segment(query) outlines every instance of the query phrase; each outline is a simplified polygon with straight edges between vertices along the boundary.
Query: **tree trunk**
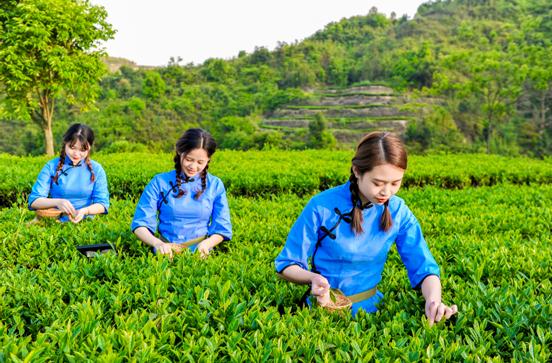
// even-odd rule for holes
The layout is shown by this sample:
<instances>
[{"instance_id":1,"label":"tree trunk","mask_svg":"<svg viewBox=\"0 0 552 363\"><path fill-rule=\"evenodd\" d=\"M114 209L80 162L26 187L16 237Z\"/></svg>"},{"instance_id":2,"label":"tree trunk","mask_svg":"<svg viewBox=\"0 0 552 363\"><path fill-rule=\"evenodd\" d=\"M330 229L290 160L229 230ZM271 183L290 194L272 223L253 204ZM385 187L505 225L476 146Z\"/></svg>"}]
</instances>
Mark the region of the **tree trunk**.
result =
<instances>
[{"instance_id":1,"label":"tree trunk","mask_svg":"<svg viewBox=\"0 0 552 363\"><path fill-rule=\"evenodd\" d=\"M36 124L40 126L44 133L45 149L45 154L49 156L54 156L54 142L52 128L52 124L54 105L53 99L50 98L48 92L39 93L39 109L35 109L31 114L31 118Z\"/></svg>"},{"instance_id":2,"label":"tree trunk","mask_svg":"<svg viewBox=\"0 0 552 363\"><path fill-rule=\"evenodd\" d=\"M541 138L544 134L546 130L546 110L547 106L546 103L547 93L548 92L545 91L541 92L540 103L540 124L538 130L539 135Z\"/></svg>"},{"instance_id":3,"label":"tree trunk","mask_svg":"<svg viewBox=\"0 0 552 363\"><path fill-rule=\"evenodd\" d=\"M486 148L486 153L489 154L490 154L490 141L491 135L490 137L491 129L490 123L487 129L487 133Z\"/></svg>"},{"instance_id":4,"label":"tree trunk","mask_svg":"<svg viewBox=\"0 0 552 363\"><path fill-rule=\"evenodd\" d=\"M51 123L51 119L45 123L43 127L45 144L45 151L46 155L50 156L54 156L54 143L52 130Z\"/></svg>"},{"instance_id":5,"label":"tree trunk","mask_svg":"<svg viewBox=\"0 0 552 363\"><path fill-rule=\"evenodd\" d=\"M491 147L490 143L491 141L492 127L492 123L493 113L491 112L489 112L487 116L488 120L487 134L486 143L486 150L487 154L490 154L491 152Z\"/></svg>"}]
</instances>

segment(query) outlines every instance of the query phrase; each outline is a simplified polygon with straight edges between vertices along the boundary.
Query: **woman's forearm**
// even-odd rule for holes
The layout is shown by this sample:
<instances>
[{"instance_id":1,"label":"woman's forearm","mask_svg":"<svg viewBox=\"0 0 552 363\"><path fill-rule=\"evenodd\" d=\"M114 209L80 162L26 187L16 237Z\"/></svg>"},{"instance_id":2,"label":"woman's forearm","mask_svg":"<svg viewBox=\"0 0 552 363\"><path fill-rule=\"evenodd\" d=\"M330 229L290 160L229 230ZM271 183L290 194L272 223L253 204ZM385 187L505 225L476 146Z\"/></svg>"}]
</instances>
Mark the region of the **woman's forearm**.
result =
<instances>
[{"instance_id":1,"label":"woman's forearm","mask_svg":"<svg viewBox=\"0 0 552 363\"><path fill-rule=\"evenodd\" d=\"M37 210L42 209L53 208L58 206L59 200L58 198L50 198L40 197L33 201L33 203L29 206L33 209Z\"/></svg>"},{"instance_id":2,"label":"woman's forearm","mask_svg":"<svg viewBox=\"0 0 552 363\"><path fill-rule=\"evenodd\" d=\"M286 280L299 284L309 284L311 287L309 293L317 297L319 303L323 305L329 303L330 295L329 296L331 286L326 278L319 274L308 271L297 265L291 265L284 269L284 270L278 275Z\"/></svg>"},{"instance_id":3,"label":"woman's forearm","mask_svg":"<svg viewBox=\"0 0 552 363\"><path fill-rule=\"evenodd\" d=\"M84 214L91 215L101 214L105 213L105 208L102 204L98 203L96 203L84 208L86 211L86 213Z\"/></svg>"},{"instance_id":4,"label":"woman's forearm","mask_svg":"<svg viewBox=\"0 0 552 363\"><path fill-rule=\"evenodd\" d=\"M421 288L424 297L427 302L431 300L436 302L437 304L441 302L441 293L442 289L439 277L435 275L429 275L423 280Z\"/></svg>"},{"instance_id":5,"label":"woman's forearm","mask_svg":"<svg viewBox=\"0 0 552 363\"><path fill-rule=\"evenodd\" d=\"M218 234L213 234L201 242L208 244L209 248L213 248L219 244L224 241L224 237L222 235Z\"/></svg>"},{"instance_id":6,"label":"woman's forearm","mask_svg":"<svg viewBox=\"0 0 552 363\"><path fill-rule=\"evenodd\" d=\"M148 245L154 248L160 247L158 246L164 243L162 241L156 237L145 227L139 227L134 230L134 234L143 242Z\"/></svg>"},{"instance_id":7,"label":"woman's forearm","mask_svg":"<svg viewBox=\"0 0 552 363\"><path fill-rule=\"evenodd\" d=\"M39 209L56 208L58 207L60 203L64 199L56 198L48 198L42 197L36 199L30 206L31 208L39 210ZM96 203L84 208L84 214L90 215L101 214L105 212L105 208L101 203Z\"/></svg>"},{"instance_id":8,"label":"woman's forearm","mask_svg":"<svg viewBox=\"0 0 552 363\"><path fill-rule=\"evenodd\" d=\"M312 278L319 276L318 274L308 271L297 265L291 265L286 267L282 272L277 275L288 281L293 282L299 284L311 284Z\"/></svg>"}]
</instances>

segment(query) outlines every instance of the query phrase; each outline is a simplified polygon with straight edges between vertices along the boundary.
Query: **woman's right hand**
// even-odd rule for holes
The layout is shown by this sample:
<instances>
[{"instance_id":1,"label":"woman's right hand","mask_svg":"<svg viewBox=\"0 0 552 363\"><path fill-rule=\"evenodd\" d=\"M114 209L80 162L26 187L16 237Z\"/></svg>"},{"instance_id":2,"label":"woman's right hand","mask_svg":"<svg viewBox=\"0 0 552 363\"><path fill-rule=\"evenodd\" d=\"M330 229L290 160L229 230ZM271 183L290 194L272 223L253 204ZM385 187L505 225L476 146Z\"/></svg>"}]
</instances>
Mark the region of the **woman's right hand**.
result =
<instances>
[{"instance_id":1,"label":"woman's right hand","mask_svg":"<svg viewBox=\"0 0 552 363\"><path fill-rule=\"evenodd\" d=\"M156 253L164 254L168 254L171 259L173 256L173 250L172 245L171 243L167 243L160 241L159 242L155 247L156 251Z\"/></svg>"},{"instance_id":2,"label":"woman's right hand","mask_svg":"<svg viewBox=\"0 0 552 363\"><path fill-rule=\"evenodd\" d=\"M327 304L331 301L330 298L330 284L326 278L318 274L316 274L311 280L311 294L317 298L319 305L323 306Z\"/></svg>"},{"instance_id":3,"label":"woman's right hand","mask_svg":"<svg viewBox=\"0 0 552 363\"><path fill-rule=\"evenodd\" d=\"M78 214L76 210L69 200L63 199L59 199L56 204L57 209L58 209L63 213L68 215L74 217Z\"/></svg>"}]
</instances>

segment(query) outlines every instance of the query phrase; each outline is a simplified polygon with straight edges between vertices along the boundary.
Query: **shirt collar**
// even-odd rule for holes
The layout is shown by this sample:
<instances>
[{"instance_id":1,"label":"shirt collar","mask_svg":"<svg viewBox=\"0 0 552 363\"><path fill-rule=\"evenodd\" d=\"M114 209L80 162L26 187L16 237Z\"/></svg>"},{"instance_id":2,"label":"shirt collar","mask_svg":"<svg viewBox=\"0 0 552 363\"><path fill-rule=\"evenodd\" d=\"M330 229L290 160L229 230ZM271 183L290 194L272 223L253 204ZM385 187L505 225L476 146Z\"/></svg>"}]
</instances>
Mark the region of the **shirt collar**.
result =
<instances>
[{"instance_id":1,"label":"shirt collar","mask_svg":"<svg viewBox=\"0 0 552 363\"><path fill-rule=\"evenodd\" d=\"M350 185L351 183L352 182L348 181L344 184L344 188L350 202L349 204L352 209L353 204L352 201L352 197L350 189ZM366 204L362 204L359 200L359 204L358 206L363 212L368 210L375 206L377 206L371 202L367 202Z\"/></svg>"},{"instance_id":2,"label":"shirt collar","mask_svg":"<svg viewBox=\"0 0 552 363\"><path fill-rule=\"evenodd\" d=\"M189 178L188 178L187 182L186 179L187 178L184 172L181 172L180 175L182 183L182 184L191 183L195 183L201 180L201 174L198 174L193 177ZM176 176L176 172L175 170L175 174Z\"/></svg>"},{"instance_id":3,"label":"shirt collar","mask_svg":"<svg viewBox=\"0 0 552 363\"><path fill-rule=\"evenodd\" d=\"M79 167L83 165L83 160L81 160L75 165L73 165L73 163L69 157L69 156L66 155L64 161L64 165L66 165L72 167Z\"/></svg>"}]
</instances>

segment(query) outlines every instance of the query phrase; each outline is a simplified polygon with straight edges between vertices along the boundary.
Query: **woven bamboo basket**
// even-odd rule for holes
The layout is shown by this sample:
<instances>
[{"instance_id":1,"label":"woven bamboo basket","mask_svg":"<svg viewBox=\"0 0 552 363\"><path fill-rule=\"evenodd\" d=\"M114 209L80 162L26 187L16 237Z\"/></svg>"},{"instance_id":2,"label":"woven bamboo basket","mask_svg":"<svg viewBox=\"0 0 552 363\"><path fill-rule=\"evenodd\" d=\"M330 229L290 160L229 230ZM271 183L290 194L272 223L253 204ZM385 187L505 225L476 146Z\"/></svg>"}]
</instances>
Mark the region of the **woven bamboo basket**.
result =
<instances>
[{"instance_id":1,"label":"woven bamboo basket","mask_svg":"<svg viewBox=\"0 0 552 363\"><path fill-rule=\"evenodd\" d=\"M329 312L340 311L350 309L352 305L352 301L344 295L341 291L332 289L330 292L330 301L323 305L320 306Z\"/></svg>"},{"instance_id":2,"label":"woven bamboo basket","mask_svg":"<svg viewBox=\"0 0 552 363\"><path fill-rule=\"evenodd\" d=\"M59 217L62 213L59 209L55 208L47 208L49 209L44 209L36 210L36 214L38 217L45 218L55 218Z\"/></svg>"}]
</instances>

